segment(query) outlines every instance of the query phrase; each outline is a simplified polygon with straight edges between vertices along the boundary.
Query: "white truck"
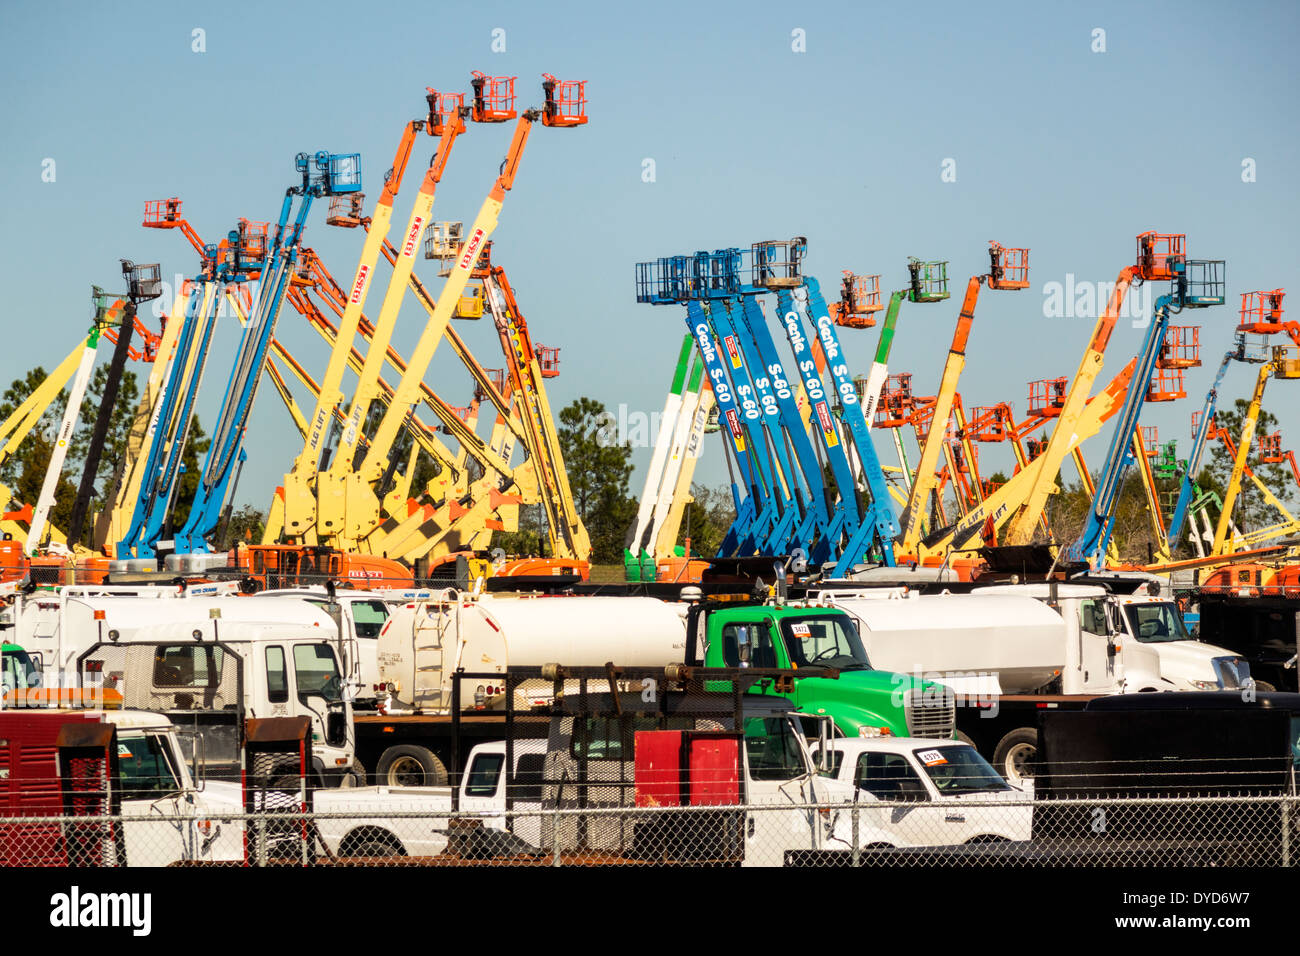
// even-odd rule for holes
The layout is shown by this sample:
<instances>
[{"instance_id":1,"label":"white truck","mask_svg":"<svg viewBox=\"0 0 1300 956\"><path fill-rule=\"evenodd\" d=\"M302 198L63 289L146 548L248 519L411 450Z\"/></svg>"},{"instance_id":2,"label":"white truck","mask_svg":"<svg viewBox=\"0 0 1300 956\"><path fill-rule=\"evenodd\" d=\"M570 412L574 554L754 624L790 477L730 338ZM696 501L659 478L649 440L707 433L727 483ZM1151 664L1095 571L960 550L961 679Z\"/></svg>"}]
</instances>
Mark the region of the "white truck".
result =
<instances>
[{"instance_id":1,"label":"white truck","mask_svg":"<svg viewBox=\"0 0 1300 956\"><path fill-rule=\"evenodd\" d=\"M1109 619L1126 660L1136 647L1155 655L1156 673L1152 676L1144 667L1140 678L1126 673L1126 686L1117 692L1225 690L1234 690L1251 685L1249 665L1240 655L1221 647L1190 638L1166 581L1144 574L1145 583L1127 593L1116 593L1101 583L1111 579L1106 575L1089 575L1087 584L1003 584L978 587L971 592L975 595L1024 595L1048 603L1055 601L1067 623L1078 619L1086 641L1104 636L1100 628ZM1114 576L1115 581L1133 581L1133 575Z\"/></svg>"},{"instance_id":2,"label":"white truck","mask_svg":"<svg viewBox=\"0 0 1300 956\"><path fill-rule=\"evenodd\" d=\"M824 762L820 745L813 750L813 758L826 774L857 789L863 805L859 821L859 847L871 848L945 845L1029 840L1032 828L1031 794L1010 785L969 744L951 739L879 738L837 738L827 741Z\"/></svg>"},{"instance_id":3,"label":"white truck","mask_svg":"<svg viewBox=\"0 0 1300 956\"><path fill-rule=\"evenodd\" d=\"M907 587L842 588L817 592L816 599L853 615L874 667L916 674L953 686L957 696L957 728L960 736L975 746L1010 783L1027 779L1037 748L1037 717L1040 710L1080 709L1096 695L1172 690L1235 689L1249 681L1246 664L1222 649L1194 642L1156 643L1142 638L1156 628L1141 616L1174 613L1173 605L1140 596L1119 597L1099 585L1031 583L979 586L966 593L921 594Z\"/></svg>"},{"instance_id":4,"label":"white truck","mask_svg":"<svg viewBox=\"0 0 1300 956\"><path fill-rule=\"evenodd\" d=\"M294 599L254 601L246 597L224 597L205 600L164 601L124 597L99 602L79 601L68 608L91 612L93 627L85 637L65 632L63 646L80 648L69 668L82 686L95 686L120 697L125 707L167 714L181 728L205 735L208 760L216 773L238 774L240 729L247 718L303 716L311 720L316 778L321 785L360 783L353 771L354 735L350 702L344 697L337 628L329 616Z\"/></svg>"},{"instance_id":5,"label":"white truck","mask_svg":"<svg viewBox=\"0 0 1300 956\"><path fill-rule=\"evenodd\" d=\"M321 818L310 832L311 845L303 847L300 827L277 828L273 813L266 814L259 827L248 828L240 817L249 805L241 782L207 778L202 746L186 746L187 737L164 715L128 709L99 711L46 709L37 711L8 710L0 714L0 752L12 796L9 815L37 818L75 811L77 815L122 814L122 826L98 828L91 820L75 824L8 824L0 844L0 865L92 865L165 866L178 863L267 862L277 857L296 860L302 852L357 858L437 853L445 844L427 816L394 816L394 811L434 812L445 807L445 794L414 790L391 793L385 788L318 790L311 795L311 811L342 816ZM115 758L95 781L108 780L117 799L110 804L104 789L79 789L71 767L110 750ZM288 770L271 783L290 789L257 793L258 807L280 805L287 810L298 803L300 779ZM260 831L266 838L261 844L262 860L255 859L258 844L252 835Z\"/></svg>"},{"instance_id":6,"label":"white truck","mask_svg":"<svg viewBox=\"0 0 1300 956\"><path fill-rule=\"evenodd\" d=\"M231 622L302 624L330 631L336 641L341 638L333 619L299 601L283 599L253 603L239 596L237 589L225 583L194 584L183 588L154 585L136 586L67 586L17 596L12 604L0 613L0 634L42 659L44 677L51 684L74 677L78 655L97 642L107 640L110 630L126 636L139 630L169 627L186 634L197 621L211 629L213 619ZM338 645L341 659L352 653L345 643Z\"/></svg>"}]
</instances>

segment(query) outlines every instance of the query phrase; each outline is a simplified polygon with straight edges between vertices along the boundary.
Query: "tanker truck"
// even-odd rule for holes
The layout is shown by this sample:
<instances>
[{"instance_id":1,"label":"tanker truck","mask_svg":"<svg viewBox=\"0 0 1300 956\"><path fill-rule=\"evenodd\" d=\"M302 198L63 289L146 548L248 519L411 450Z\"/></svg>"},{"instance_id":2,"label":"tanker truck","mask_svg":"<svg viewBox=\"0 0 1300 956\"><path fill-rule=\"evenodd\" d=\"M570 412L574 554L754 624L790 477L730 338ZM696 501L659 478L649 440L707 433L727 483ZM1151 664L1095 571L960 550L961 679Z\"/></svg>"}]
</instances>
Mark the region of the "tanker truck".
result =
<instances>
[{"instance_id":1,"label":"tanker truck","mask_svg":"<svg viewBox=\"0 0 1300 956\"><path fill-rule=\"evenodd\" d=\"M1091 700L1102 695L1188 689L1199 685L1186 677L1223 680L1219 687L1237 688L1247 679L1222 657L1225 652L1207 645L1180 648L1178 679L1164 673L1173 666L1156 645L1132 636L1125 604L1100 586L1041 583L979 587L966 594L943 593L922 595L906 587L828 590L813 595L822 603L847 611L854 619L872 661L878 666L951 685L957 696L956 724L959 735L973 744L1009 782L1019 785L1029 778L1037 749L1038 712L1082 709Z\"/></svg>"},{"instance_id":2,"label":"tanker truck","mask_svg":"<svg viewBox=\"0 0 1300 956\"><path fill-rule=\"evenodd\" d=\"M451 709L489 711L505 709L505 668L564 662L577 666L602 666L611 661L630 667L687 663L704 667L809 668L809 677L763 682L763 692L788 699L800 712L832 718L838 732L848 736L905 736L952 737L953 694L940 685L873 669L849 615L833 608L783 602L732 602L670 601L631 596L552 596L460 593L450 589L437 599L411 602L393 609L379 636L378 661L384 695L379 713L356 715L357 759L388 786L443 785L449 781ZM500 721L460 720L461 738L500 739ZM502 674L501 682L484 681L462 691L458 705L452 698L456 671ZM552 703L547 687L514 693L513 708L522 711ZM837 670L838 679L816 676L822 667Z\"/></svg>"}]
</instances>

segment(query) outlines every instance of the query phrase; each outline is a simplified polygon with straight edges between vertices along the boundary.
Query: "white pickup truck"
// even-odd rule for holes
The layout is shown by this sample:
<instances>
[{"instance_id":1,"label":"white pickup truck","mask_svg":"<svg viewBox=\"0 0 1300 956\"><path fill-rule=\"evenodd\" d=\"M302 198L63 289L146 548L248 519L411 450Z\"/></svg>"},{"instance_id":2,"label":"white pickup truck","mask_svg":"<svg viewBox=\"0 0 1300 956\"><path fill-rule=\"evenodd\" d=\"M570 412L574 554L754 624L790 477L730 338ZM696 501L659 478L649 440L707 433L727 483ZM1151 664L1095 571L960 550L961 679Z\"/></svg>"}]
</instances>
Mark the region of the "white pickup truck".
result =
<instances>
[{"instance_id":1,"label":"white pickup truck","mask_svg":"<svg viewBox=\"0 0 1300 956\"><path fill-rule=\"evenodd\" d=\"M112 840L88 839L85 824L63 828L37 823L8 825L0 845L0 865L103 865L164 866L180 863L244 863L246 830L243 820L234 818L245 811L244 791L238 782L205 779L201 746L187 748L195 755L187 761L178 731L165 715L127 709L102 711L43 709L0 711L0 767L18 799L10 815L44 816L64 812L58 782L69 761L85 754L59 745L68 726L83 743L97 729L114 749L122 825L115 835L118 844L110 851ZM316 790L311 797L315 813L348 815L319 820L316 829L320 839L313 847L328 856L363 857L437 853L447 843L427 814L447 807L446 792L415 788L393 791L380 787ZM297 801L291 790L275 794L286 808ZM296 779L282 777L272 786L292 786ZM403 811L417 812L422 816L393 816Z\"/></svg>"},{"instance_id":2,"label":"white pickup truck","mask_svg":"<svg viewBox=\"0 0 1300 956\"><path fill-rule=\"evenodd\" d=\"M865 847L909 847L1028 840L1031 834L1032 813L1031 794L1008 784L971 745L950 739L876 737L872 738L836 738L827 742L824 774L857 789L860 803L859 845ZM814 746L813 758L822 765L820 746Z\"/></svg>"}]
</instances>

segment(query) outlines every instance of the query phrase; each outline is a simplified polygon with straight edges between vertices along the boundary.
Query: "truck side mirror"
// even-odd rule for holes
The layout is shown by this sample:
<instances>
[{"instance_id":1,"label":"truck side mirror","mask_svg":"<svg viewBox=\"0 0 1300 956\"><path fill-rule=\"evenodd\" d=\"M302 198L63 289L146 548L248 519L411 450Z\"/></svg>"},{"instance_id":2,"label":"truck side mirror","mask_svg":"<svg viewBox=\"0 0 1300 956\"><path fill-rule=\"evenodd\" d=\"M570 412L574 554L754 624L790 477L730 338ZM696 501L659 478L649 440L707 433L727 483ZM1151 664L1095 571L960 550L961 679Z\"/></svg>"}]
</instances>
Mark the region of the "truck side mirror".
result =
<instances>
[{"instance_id":1,"label":"truck side mirror","mask_svg":"<svg viewBox=\"0 0 1300 956\"><path fill-rule=\"evenodd\" d=\"M748 667L751 659L751 645L748 627L741 626L736 629L736 638L738 659L741 667Z\"/></svg>"}]
</instances>

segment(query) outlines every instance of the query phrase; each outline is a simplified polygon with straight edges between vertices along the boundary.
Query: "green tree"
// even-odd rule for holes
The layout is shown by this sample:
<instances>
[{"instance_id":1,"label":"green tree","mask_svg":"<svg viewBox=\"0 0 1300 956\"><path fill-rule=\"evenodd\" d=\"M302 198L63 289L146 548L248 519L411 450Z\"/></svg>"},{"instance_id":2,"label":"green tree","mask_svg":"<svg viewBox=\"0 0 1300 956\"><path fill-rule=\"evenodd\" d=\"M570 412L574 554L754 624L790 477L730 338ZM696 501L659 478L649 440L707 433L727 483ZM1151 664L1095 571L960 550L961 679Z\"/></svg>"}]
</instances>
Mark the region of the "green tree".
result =
<instances>
[{"instance_id":1,"label":"green tree","mask_svg":"<svg viewBox=\"0 0 1300 956\"><path fill-rule=\"evenodd\" d=\"M1247 465L1267 488L1286 506L1295 501L1295 482L1288 465L1260 462L1259 442L1262 437L1278 430L1278 417L1261 408L1257 421L1252 446L1247 458ZM1284 520L1282 515L1270 504L1249 477L1243 477L1232 517L1242 531L1258 529ZM1223 443L1216 441L1212 445L1207 469L1220 493L1225 489L1233 468L1233 460ZM1248 400L1236 399L1234 409L1219 409L1215 416L1216 424L1231 436L1235 449L1240 437L1243 423L1250 404Z\"/></svg>"},{"instance_id":2,"label":"green tree","mask_svg":"<svg viewBox=\"0 0 1300 956\"><path fill-rule=\"evenodd\" d=\"M619 444L612 438L611 417L601 402L582 396L560 411L558 437L577 511L585 525L592 543L591 560L596 563L621 563L626 528L635 518L637 501L628 495L628 482L633 470L630 444Z\"/></svg>"},{"instance_id":3,"label":"green tree","mask_svg":"<svg viewBox=\"0 0 1300 956\"><path fill-rule=\"evenodd\" d=\"M546 556L548 542L545 513L541 504L523 505L519 508L518 530L513 532L498 531L494 532L490 549L500 548L509 556Z\"/></svg>"},{"instance_id":4,"label":"green tree","mask_svg":"<svg viewBox=\"0 0 1300 956\"><path fill-rule=\"evenodd\" d=\"M691 499L684 507L676 543L683 547L687 538L691 539L691 555L710 557L716 554L735 518L734 506L729 488L721 487L712 489L695 482L691 487Z\"/></svg>"},{"instance_id":5,"label":"green tree","mask_svg":"<svg viewBox=\"0 0 1300 956\"><path fill-rule=\"evenodd\" d=\"M220 550L224 550L239 542L260 543L265 526L266 513L251 504L246 504L232 512L223 541L218 543Z\"/></svg>"}]
</instances>

